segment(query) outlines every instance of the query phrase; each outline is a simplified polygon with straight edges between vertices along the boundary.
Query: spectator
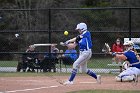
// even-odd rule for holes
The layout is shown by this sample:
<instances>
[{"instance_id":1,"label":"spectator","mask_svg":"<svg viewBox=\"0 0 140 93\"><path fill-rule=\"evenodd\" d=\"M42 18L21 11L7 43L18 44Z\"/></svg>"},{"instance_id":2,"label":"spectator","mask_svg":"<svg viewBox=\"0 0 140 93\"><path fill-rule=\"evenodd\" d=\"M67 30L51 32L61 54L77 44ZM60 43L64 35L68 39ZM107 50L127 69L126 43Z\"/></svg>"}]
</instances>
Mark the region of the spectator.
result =
<instances>
[{"instance_id":1,"label":"spectator","mask_svg":"<svg viewBox=\"0 0 140 93\"><path fill-rule=\"evenodd\" d=\"M123 45L120 39L121 38L117 38L116 42L113 44L112 48L112 52L123 52Z\"/></svg>"},{"instance_id":2,"label":"spectator","mask_svg":"<svg viewBox=\"0 0 140 93\"><path fill-rule=\"evenodd\" d=\"M57 46L53 44L51 46L51 50L52 56L57 57L59 52L59 49L55 47Z\"/></svg>"},{"instance_id":3,"label":"spectator","mask_svg":"<svg viewBox=\"0 0 140 93\"><path fill-rule=\"evenodd\" d=\"M25 72L28 66L28 70L26 71L31 72L29 71L33 72L36 71L34 69L35 63L38 58L37 54L35 54L36 50L35 52L35 47L32 45L30 45L28 49L27 48L25 55L24 53L22 59L23 57L23 71Z\"/></svg>"},{"instance_id":4,"label":"spectator","mask_svg":"<svg viewBox=\"0 0 140 93\"><path fill-rule=\"evenodd\" d=\"M112 52L117 52L117 53L125 51L123 49L123 45L120 38L117 38L115 43L113 44L112 48ZM122 64L122 60L115 57L112 58L112 63L114 64L119 63L117 64ZM122 69L121 65L120 68L121 69ZM122 72L121 70L120 72Z\"/></svg>"},{"instance_id":5,"label":"spectator","mask_svg":"<svg viewBox=\"0 0 140 93\"><path fill-rule=\"evenodd\" d=\"M72 65L77 58L78 56L77 57L77 52L73 47L73 49L68 47L68 48L64 53L61 58L63 62L63 64L68 65Z\"/></svg>"},{"instance_id":6,"label":"spectator","mask_svg":"<svg viewBox=\"0 0 140 93\"><path fill-rule=\"evenodd\" d=\"M59 51L59 49L55 47L57 46L53 44L51 46L51 55L48 54L50 53L46 53L44 57L44 58L41 63L41 67L43 68L43 72L51 72L51 69L53 69L53 72L56 72L56 63L58 63L58 59L57 59Z\"/></svg>"},{"instance_id":7,"label":"spectator","mask_svg":"<svg viewBox=\"0 0 140 93\"><path fill-rule=\"evenodd\" d=\"M117 38L115 43L113 44L112 48L112 52L117 52L117 53L125 51L123 49L123 45L120 38ZM118 59L114 57L113 59L112 57L112 62L114 63L118 62L116 63L121 63L122 60Z\"/></svg>"}]
</instances>

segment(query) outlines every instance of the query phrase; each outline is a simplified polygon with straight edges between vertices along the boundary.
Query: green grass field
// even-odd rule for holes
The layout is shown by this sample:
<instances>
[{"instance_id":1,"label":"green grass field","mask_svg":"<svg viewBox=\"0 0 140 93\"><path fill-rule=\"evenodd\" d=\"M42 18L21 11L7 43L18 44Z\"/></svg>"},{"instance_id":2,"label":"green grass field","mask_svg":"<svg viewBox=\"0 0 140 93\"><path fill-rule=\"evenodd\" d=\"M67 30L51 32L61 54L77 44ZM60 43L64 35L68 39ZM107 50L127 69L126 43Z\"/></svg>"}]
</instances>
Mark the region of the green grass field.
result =
<instances>
[{"instance_id":1,"label":"green grass field","mask_svg":"<svg viewBox=\"0 0 140 93\"><path fill-rule=\"evenodd\" d=\"M88 64L88 68L119 68L117 67L108 67L107 64L111 64L112 62L112 58L93 58L89 60ZM69 66L67 67L71 67L73 66Z\"/></svg>"},{"instance_id":2,"label":"green grass field","mask_svg":"<svg viewBox=\"0 0 140 93\"><path fill-rule=\"evenodd\" d=\"M93 58L89 60L88 64L88 68L108 68L107 65L108 64L112 63L111 62L111 58ZM16 67L18 63L18 61L0 61L0 67ZM70 66L66 66L68 67L72 67L71 64ZM62 67L65 67L63 64ZM112 68L114 68L113 66ZM59 65L59 64L58 63L58 65Z\"/></svg>"},{"instance_id":3,"label":"green grass field","mask_svg":"<svg viewBox=\"0 0 140 93\"><path fill-rule=\"evenodd\" d=\"M0 67L16 67L18 63L18 61L0 61Z\"/></svg>"}]
</instances>

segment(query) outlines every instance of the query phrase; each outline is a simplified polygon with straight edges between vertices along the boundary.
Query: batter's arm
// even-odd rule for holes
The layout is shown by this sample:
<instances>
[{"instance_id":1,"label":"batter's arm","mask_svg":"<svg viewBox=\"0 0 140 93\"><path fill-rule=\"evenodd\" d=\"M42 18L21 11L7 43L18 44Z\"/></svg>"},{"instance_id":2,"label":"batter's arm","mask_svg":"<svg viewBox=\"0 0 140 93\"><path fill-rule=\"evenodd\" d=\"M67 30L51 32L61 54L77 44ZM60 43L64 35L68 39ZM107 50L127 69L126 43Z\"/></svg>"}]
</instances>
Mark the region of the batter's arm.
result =
<instances>
[{"instance_id":1,"label":"batter's arm","mask_svg":"<svg viewBox=\"0 0 140 93\"><path fill-rule=\"evenodd\" d=\"M78 41L82 38L84 37L82 35L78 35L78 36L73 38L67 41L72 42L76 42L78 39Z\"/></svg>"},{"instance_id":2,"label":"batter's arm","mask_svg":"<svg viewBox=\"0 0 140 93\"><path fill-rule=\"evenodd\" d=\"M65 42L60 42L60 45L65 46L66 46L70 43L75 43L76 46L78 43L83 37L82 35L78 35L78 36L68 40Z\"/></svg>"},{"instance_id":3,"label":"batter's arm","mask_svg":"<svg viewBox=\"0 0 140 93\"><path fill-rule=\"evenodd\" d=\"M71 42L75 42L76 41L76 37L73 38L67 41Z\"/></svg>"}]
</instances>

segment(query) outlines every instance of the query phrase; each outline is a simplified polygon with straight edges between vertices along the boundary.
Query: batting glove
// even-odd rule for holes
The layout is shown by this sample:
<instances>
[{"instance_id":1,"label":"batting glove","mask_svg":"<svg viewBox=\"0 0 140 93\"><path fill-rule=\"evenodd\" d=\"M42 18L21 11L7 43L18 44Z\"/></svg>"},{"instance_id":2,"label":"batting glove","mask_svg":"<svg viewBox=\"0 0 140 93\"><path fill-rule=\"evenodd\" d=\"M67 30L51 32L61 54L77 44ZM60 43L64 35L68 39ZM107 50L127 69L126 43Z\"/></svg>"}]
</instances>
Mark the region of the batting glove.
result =
<instances>
[{"instance_id":1,"label":"batting glove","mask_svg":"<svg viewBox=\"0 0 140 93\"><path fill-rule=\"evenodd\" d=\"M70 44L69 43L69 40L68 39L67 41L63 43L66 45Z\"/></svg>"}]
</instances>

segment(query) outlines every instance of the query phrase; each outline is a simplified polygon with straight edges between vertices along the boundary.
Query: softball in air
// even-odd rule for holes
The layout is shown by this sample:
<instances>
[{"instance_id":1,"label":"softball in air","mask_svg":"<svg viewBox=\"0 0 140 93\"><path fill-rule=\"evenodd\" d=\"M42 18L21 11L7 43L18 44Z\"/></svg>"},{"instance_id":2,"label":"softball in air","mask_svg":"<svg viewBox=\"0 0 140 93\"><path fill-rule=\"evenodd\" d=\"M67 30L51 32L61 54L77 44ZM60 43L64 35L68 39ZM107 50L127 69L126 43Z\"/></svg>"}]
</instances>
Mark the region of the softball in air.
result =
<instances>
[{"instance_id":1,"label":"softball in air","mask_svg":"<svg viewBox=\"0 0 140 93\"><path fill-rule=\"evenodd\" d=\"M64 35L68 35L68 31L64 31Z\"/></svg>"}]
</instances>

